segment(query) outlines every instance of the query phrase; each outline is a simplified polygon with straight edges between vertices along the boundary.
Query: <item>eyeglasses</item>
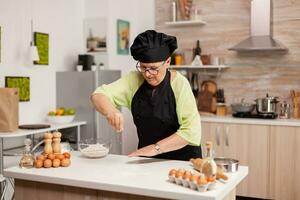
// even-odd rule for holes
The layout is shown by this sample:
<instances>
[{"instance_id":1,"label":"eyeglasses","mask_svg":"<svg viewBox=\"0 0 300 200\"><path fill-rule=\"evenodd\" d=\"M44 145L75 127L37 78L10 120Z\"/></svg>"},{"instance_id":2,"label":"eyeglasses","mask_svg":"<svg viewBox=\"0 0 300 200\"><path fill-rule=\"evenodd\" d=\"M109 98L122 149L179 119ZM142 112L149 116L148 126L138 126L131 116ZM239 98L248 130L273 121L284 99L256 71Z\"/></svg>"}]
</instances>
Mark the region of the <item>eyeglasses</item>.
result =
<instances>
[{"instance_id":1,"label":"eyeglasses","mask_svg":"<svg viewBox=\"0 0 300 200\"><path fill-rule=\"evenodd\" d=\"M153 67L155 66L146 67L141 65L139 61L138 63L137 61L136 68L140 73L146 73L147 70L151 75L157 75L159 71L159 67L160 68L164 65L166 61L162 61L164 62L159 66L157 66Z\"/></svg>"}]
</instances>

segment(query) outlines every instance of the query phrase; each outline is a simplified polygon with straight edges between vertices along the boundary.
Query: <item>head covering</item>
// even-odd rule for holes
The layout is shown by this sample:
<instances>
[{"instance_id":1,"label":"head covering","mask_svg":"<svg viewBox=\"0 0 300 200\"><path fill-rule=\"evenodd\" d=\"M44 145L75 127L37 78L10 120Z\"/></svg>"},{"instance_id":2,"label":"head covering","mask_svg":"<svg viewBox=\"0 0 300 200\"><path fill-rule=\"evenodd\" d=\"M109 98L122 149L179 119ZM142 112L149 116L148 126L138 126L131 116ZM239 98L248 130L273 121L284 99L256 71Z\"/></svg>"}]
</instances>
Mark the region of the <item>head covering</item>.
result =
<instances>
[{"instance_id":1,"label":"head covering","mask_svg":"<svg viewBox=\"0 0 300 200\"><path fill-rule=\"evenodd\" d=\"M134 59L144 63L147 63L158 62L166 60L174 51L177 47L177 41L176 37L157 32L154 30L148 30L144 32L139 34L135 39L131 47L130 46L131 54Z\"/></svg>"}]
</instances>

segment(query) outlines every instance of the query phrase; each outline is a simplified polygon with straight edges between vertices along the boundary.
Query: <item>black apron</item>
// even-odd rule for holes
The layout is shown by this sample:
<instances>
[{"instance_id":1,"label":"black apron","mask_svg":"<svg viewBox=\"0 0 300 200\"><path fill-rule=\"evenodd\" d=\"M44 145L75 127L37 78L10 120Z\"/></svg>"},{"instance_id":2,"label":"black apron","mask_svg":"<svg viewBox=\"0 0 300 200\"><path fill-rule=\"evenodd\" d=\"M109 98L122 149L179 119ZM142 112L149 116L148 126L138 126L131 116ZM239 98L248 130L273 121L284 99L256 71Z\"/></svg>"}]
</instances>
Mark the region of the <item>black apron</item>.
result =
<instances>
[{"instance_id":1,"label":"black apron","mask_svg":"<svg viewBox=\"0 0 300 200\"><path fill-rule=\"evenodd\" d=\"M175 97L173 91L171 87L170 80L171 73L168 70L163 81L156 87L153 95L152 96L153 87L145 80L139 88L135 94L132 101L132 109L133 119L136 126L139 140L138 147L139 149L148 145L154 144L163 139L175 133L179 129L180 125L179 126L176 110L176 102ZM166 153L155 156L155 158L169 159L178 160L188 160L191 158L202 158L201 147L188 145L180 149Z\"/></svg>"}]
</instances>

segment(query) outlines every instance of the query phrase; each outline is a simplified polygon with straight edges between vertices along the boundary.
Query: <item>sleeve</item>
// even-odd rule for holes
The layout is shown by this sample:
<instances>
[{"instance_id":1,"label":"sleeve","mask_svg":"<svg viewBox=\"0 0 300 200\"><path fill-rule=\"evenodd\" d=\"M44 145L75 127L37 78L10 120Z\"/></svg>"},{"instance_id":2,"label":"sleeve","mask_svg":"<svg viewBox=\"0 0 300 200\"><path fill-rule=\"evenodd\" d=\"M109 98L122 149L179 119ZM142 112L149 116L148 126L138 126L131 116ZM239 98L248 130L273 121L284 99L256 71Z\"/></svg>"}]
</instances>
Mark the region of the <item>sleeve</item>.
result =
<instances>
[{"instance_id":1,"label":"sleeve","mask_svg":"<svg viewBox=\"0 0 300 200\"><path fill-rule=\"evenodd\" d=\"M181 78L183 78L178 85L181 85L181 90L177 89L178 93L178 97L176 101L177 105L177 114L180 126L176 133L184 139L190 143L188 144L195 146L199 146L201 141L201 127L200 116L197 107L195 98L190 87L190 85L187 80L183 77Z\"/></svg>"},{"instance_id":2,"label":"sleeve","mask_svg":"<svg viewBox=\"0 0 300 200\"><path fill-rule=\"evenodd\" d=\"M101 93L108 97L112 103L115 107L119 107L124 106L130 109L131 105L132 98L137 89L139 85L138 77L136 73L134 72L130 72L129 74L121 78L116 81L109 84L104 84L99 87L94 91L93 95Z\"/></svg>"}]
</instances>

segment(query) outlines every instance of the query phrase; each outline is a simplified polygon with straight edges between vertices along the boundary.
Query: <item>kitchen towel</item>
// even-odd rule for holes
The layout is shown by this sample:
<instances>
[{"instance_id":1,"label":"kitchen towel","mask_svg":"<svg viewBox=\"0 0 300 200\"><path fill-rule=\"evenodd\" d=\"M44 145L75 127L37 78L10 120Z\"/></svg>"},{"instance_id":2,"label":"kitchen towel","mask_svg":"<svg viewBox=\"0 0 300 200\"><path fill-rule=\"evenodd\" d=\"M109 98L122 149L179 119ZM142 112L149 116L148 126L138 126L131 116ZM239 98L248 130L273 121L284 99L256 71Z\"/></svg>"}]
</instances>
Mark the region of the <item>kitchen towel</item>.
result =
<instances>
[{"instance_id":1,"label":"kitchen towel","mask_svg":"<svg viewBox=\"0 0 300 200\"><path fill-rule=\"evenodd\" d=\"M18 129L19 117L19 89L17 88L0 88L0 132L12 132Z\"/></svg>"}]
</instances>

